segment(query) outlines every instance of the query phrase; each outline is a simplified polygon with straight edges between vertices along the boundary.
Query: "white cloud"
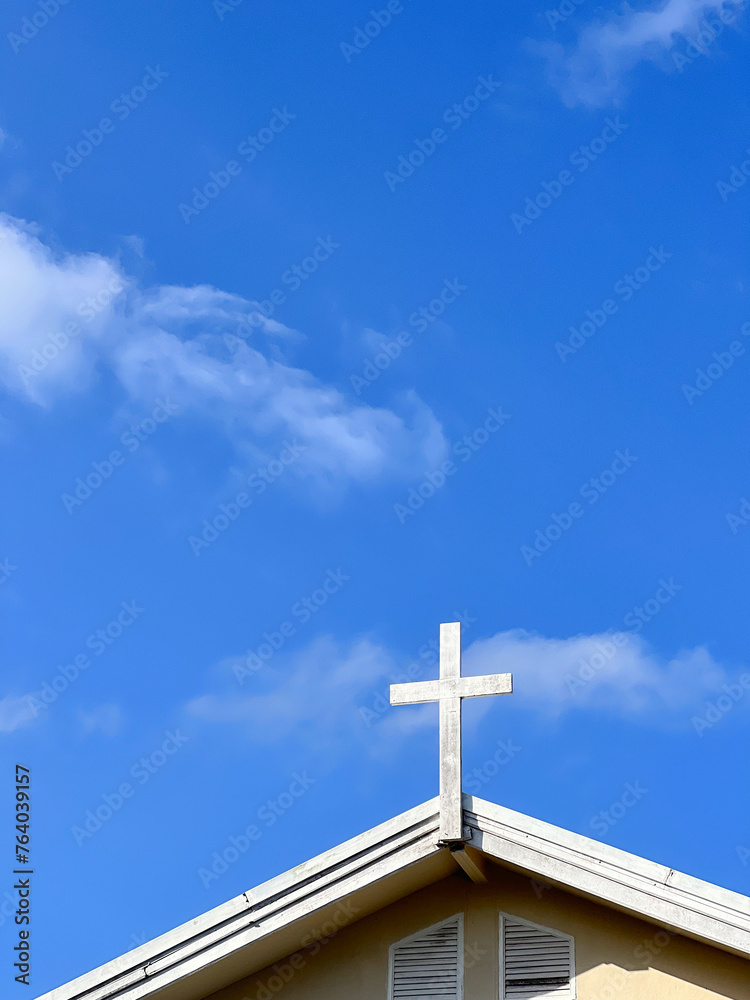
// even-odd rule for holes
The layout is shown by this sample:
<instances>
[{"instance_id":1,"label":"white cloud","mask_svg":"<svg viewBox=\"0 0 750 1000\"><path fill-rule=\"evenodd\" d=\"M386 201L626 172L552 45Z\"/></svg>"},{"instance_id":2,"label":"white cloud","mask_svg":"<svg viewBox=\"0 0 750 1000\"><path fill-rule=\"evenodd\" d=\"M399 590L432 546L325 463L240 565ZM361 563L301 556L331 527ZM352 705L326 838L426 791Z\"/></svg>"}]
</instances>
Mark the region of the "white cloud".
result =
<instances>
[{"instance_id":1,"label":"white cloud","mask_svg":"<svg viewBox=\"0 0 750 1000\"><path fill-rule=\"evenodd\" d=\"M329 635L316 639L296 655L284 658L282 667L264 666L240 688L233 674L234 665L245 663L242 658L225 661L222 672L231 676L228 690L218 694L207 694L191 700L186 707L188 713L209 723L238 724L253 742L274 743L287 740L292 735L306 745L331 750L353 735L364 736L365 728L358 706L371 690L383 687L388 676L395 671L395 662L390 652L366 638L356 640L347 647L337 644ZM247 687L255 693L244 693Z\"/></svg>"},{"instance_id":2,"label":"white cloud","mask_svg":"<svg viewBox=\"0 0 750 1000\"><path fill-rule=\"evenodd\" d=\"M86 299L98 294L120 276L116 267L100 255L75 255L55 253L40 240L33 226L0 214L0 299L3 307L0 313L0 377L8 389L42 404L59 393L63 387L78 389L90 378L96 356L91 344L101 335L105 322L112 317L108 309L98 312L87 325L84 336L73 338L67 347L61 351L54 343L54 338L65 338L64 325L74 322L81 324L79 309L86 308ZM31 367L36 352L55 353L54 363L46 361L46 355L40 353L42 370L39 374ZM30 374L23 373L26 367L30 367Z\"/></svg>"},{"instance_id":3,"label":"white cloud","mask_svg":"<svg viewBox=\"0 0 750 1000\"><path fill-rule=\"evenodd\" d=\"M9 695L0 699L0 732L10 733L34 720L34 715L30 708L26 698Z\"/></svg>"},{"instance_id":4,"label":"white cloud","mask_svg":"<svg viewBox=\"0 0 750 1000\"><path fill-rule=\"evenodd\" d=\"M701 646L667 659L658 655L638 635L618 633L619 646L610 632L562 639L547 638L516 630L474 642L464 653L464 674L511 672L514 676L514 694L503 699L503 710L532 712L544 721L577 711L620 717L660 728L690 729L694 715L704 713L706 701L723 694L722 686L737 680ZM263 744L297 738L306 745L334 752L353 736L368 743L373 753L394 750L411 732L438 725L434 705L392 709L388 707L389 682L404 674L405 659L368 639L357 640L346 647L327 637L317 639L305 649L262 668L241 688L234 679L233 667L243 659L225 661L218 672L229 678L226 690L197 697L185 706L191 715L208 723L237 725L249 740ZM472 702L471 725L493 709L495 699L485 697ZM432 679L438 668L417 673L418 679Z\"/></svg>"},{"instance_id":5,"label":"white cloud","mask_svg":"<svg viewBox=\"0 0 750 1000\"><path fill-rule=\"evenodd\" d=\"M550 82L560 91L564 103L568 106L601 107L621 97L626 74L642 61L661 61L678 37L694 38L708 15L714 13L724 6L721 0L666 0L657 6L644 10L635 10L628 4L624 5L621 13L610 15L607 20L587 25L581 32L576 45L570 50L560 44L549 42L532 44L532 50L547 58ZM741 7L740 3L729 2L725 5L734 12Z\"/></svg>"},{"instance_id":6,"label":"white cloud","mask_svg":"<svg viewBox=\"0 0 750 1000\"><path fill-rule=\"evenodd\" d=\"M95 707L90 713L79 708L78 715L78 720L85 734L100 732L104 735L111 738L118 735L122 727L122 714L118 704L106 703Z\"/></svg>"},{"instance_id":7,"label":"white cloud","mask_svg":"<svg viewBox=\"0 0 750 1000\"><path fill-rule=\"evenodd\" d=\"M497 634L490 639L477 641L464 654L466 673L513 672L515 693L510 697L520 706L550 716L560 716L572 710L581 709L669 725L689 725L692 712L701 707L705 699L721 693L721 686L732 680L725 668L716 663L704 646L684 651L668 659L659 656L636 634L607 632L596 635L581 635L567 639L547 638L516 630ZM612 639L616 634L620 639L619 645Z\"/></svg>"},{"instance_id":8,"label":"white cloud","mask_svg":"<svg viewBox=\"0 0 750 1000\"><path fill-rule=\"evenodd\" d=\"M412 393L397 401L397 410L371 407L357 402L287 360L281 348L298 339L295 332L261 315L255 302L206 285L187 288L166 285L144 291L124 275L116 263L98 254L77 255L54 252L31 225L0 215L0 296L4 306L0 320L0 378L10 391L37 404L51 406L60 396L88 388L99 367L112 371L132 402L150 409L158 397L169 396L185 415L203 417L227 435L240 456L257 461L275 455L286 439L299 441L303 457L294 464L294 472L337 487L351 479L365 481L384 475L414 476L440 462L446 446L442 431L432 412ZM75 335L66 335L65 324L76 323Z\"/></svg>"}]
</instances>

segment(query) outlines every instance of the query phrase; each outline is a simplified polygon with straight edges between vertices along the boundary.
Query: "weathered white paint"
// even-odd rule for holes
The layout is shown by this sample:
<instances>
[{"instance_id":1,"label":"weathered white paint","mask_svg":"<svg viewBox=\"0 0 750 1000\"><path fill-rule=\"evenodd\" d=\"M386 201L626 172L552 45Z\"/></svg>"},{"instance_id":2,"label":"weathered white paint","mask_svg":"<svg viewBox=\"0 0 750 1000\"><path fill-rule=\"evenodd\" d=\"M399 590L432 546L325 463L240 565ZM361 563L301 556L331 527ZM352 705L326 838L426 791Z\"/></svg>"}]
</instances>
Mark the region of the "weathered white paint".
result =
<instances>
[{"instance_id":1,"label":"weathered white paint","mask_svg":"<svg viewBox=\"0 0 750 1000\"><path fill-rule=\"evenodd\" d=\"M552 884L569 889L677 932L746 956L750 956L750 898L677 872L672 869L480 799L464 795L464 816L471 833L470 844L487 855L501 860L510 867Z\"/></svg>"},{"instance_id":2,"label":"weathered white paint","mask_svg":"<svg viewBox=\"0 0 750 1000\"><path fill-rule=\"evenodd\" d=\"M362 917L457 870L455 855L436 844L439 824L438 799L433 799L263 884L95 970L44 995L40 1000L129 1000L196 1000L271 964L293 951L288 935L343 901L356 900ZM533 878L541 879L599 903L735 954L750 958L750 899L622 851L465 794L462 807L470 835L468 857L472 847L494 861Z\"/></svg>"},{"instance_id":3,"label":"weathered white paint","mask_svg":"<svg viewBox=\"0 0 750 1000\"><path fill-rule=\"evenodd\" d=\"M547 996L553 997L557 1000L575 1000L577 994L575 972L575 943L572 936L508 913L500 912L499 942L500 947L499 964L500 1000ZM568 979L566 983L556 985L547 992L521 985L514 985L513 980L541 977L545 975Z\"/></svg>"},{"instance_id":4,"label":"weathered white paint","mask_svg":"<svg viewBox=\"0 0 750 1000\"><path fill-rule=\"evenodd\" d=\"M452 856L463 870L471 879L474 883L486 883L488 879L486 868L485 856L467 844L454 845L451 849Z\"/></svg>"},{"instance_id":5,"label":"weathered white paint","mask_svg":"<svg viewBox=\"0 0 750 1000\"><path fill-rule=\"evenodd\" d=\"M391 705L414 704L439 701L440 804L440 841L447 844L466 840L462 811L462 758L461 703L463 698L508 694L512 693L512 674L485 675L480 677L461 677L461 623L456 622L440 624L440 676L439 681L411 682L390 686Z\"/></svg>"},{"instance_id":6,"label":"weathered white paint","mask_svg":"<svg viewBox=\"0 0 750 1000\"><path fill-rule=\"evenodd\" d=\"M463 1000L464 914L459 912L451 917L394 943L389 949L388 984L388 1000L423 1000L428 997L438 1000Z\"/></svg>"}]
</instances>

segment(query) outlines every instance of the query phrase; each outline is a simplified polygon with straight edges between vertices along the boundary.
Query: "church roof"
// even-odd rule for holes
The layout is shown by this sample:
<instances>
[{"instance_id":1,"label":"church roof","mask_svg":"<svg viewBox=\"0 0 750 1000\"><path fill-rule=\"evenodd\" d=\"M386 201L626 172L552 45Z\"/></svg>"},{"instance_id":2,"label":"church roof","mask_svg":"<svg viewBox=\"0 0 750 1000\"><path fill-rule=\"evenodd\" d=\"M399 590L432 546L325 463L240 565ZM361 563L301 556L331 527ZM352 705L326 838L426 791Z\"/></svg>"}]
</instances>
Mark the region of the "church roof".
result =
<instances>
[{"instance_id":1,"label":"church roof","mask_svg":"<svg viewBox=\"0 0 750 1000\"><path fill-rule=\"evenodd\" d=\"M661 865L469 795L463 795L464 821L470 832L468 856L438 845L439 801L436 797L258 886L44 996L39 1000L140 1000L157 996L161 1000L196 1000L264 968L295 951L303 934L316 934L334 914L351 913L351 923L457 871L459 864L481 879L482 856L521 873L734 954L750 957L750 897L726 890Z\"/></svg>"}]
</instances>

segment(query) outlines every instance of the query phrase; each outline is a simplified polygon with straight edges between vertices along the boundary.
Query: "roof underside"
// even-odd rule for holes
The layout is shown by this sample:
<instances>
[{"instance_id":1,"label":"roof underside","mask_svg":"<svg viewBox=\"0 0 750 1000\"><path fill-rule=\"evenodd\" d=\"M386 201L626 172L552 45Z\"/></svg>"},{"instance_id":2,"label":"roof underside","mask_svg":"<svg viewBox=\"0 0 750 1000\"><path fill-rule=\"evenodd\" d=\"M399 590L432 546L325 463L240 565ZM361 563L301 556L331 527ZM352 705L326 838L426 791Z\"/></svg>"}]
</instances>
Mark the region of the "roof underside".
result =
<instances>
[{"instance_id":1,"label":"roof underside","mask_svg":"<svg viewBox=\"0 0 750 1000\"><path fill-rule=\"evenodd\" d=\"M439 816L437 797L255 888L99 968L47 994L39 1000L197 1000L263 968L294 951L302 933L348 911L357 920L457 871L451 852L437 844ZM750 899L600 843L474 797L464 795L464 818L471 836L469 843L492 860L519 872L735 954L750 957Z\"/></svg>"}]
</instances>

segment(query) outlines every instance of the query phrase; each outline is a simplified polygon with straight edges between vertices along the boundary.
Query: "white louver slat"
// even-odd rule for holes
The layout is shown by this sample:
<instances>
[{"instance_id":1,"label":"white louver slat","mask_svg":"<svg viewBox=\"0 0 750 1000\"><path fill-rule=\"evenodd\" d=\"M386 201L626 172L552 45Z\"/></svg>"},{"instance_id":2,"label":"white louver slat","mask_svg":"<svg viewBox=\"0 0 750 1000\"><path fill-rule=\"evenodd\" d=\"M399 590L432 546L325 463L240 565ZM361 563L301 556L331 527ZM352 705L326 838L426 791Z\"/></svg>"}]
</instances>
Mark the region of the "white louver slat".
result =
<instances>
[{"instance_id":1,"label":"white louver slat","mask_svg":"<svg viewBox=\"0 0 750 1000\"><path fill-rule=\"evenodd\" d=\"M504 985L503 1000L572 1000L576 997L573 939L567 935L516 918L503 915L501 919L502 962L501 980Z\"/></svg>"},{"instance_id":2,"label":"white louver slat","mask_svg":"<svg viewBox=\"0 0 750 1000\"><path fill-rule=\"evenodd\" d=\"M391 946L390 979L390 1000L462 1000L462 918L460 914Z\"/></svg>"}]
</instances>

